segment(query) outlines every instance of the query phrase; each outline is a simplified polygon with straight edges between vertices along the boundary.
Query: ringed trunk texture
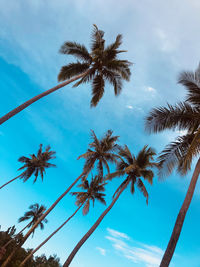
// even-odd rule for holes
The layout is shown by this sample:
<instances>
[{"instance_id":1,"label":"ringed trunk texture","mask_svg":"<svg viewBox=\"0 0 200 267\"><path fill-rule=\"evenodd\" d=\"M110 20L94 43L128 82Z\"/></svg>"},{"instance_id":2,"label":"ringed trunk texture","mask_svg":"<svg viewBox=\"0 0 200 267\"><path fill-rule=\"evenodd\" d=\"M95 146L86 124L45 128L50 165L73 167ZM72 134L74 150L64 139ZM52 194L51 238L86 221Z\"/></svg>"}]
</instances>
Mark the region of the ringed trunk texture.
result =
<instances>
[{"instance_id":1,"label":"ringed trunk texture","mask_svg":"<svg viewBox=\"0 0 200 267\"><path fill-rule=\"evenodd\" d=\"M0 118L0 125L2 124L9 119L17 114L21 111L23 110L38 100L50 94L67 85L70 83L75 81L81 78L89 72L87 71L81 74L77 75L74 77L68 80L63 82L52 88L36 96L25 102L16 108L12 110L5 115Z\"/></svg>"},{"instance_id":2,"label":"ringed trunk texture","mask_svg":"<svg viewBox=\"0 0 200 267\"><path fill-rule=\"evenodd\" d=\"M67 194L71 189L81 178L85 173L84 171L68 188L52 205L38 220L26 234L24 237L22 242L17 246L15 248L12 253L11 253L7 259L3 264L1 267L6 267L9 262L15 254L19 248L23 245L31 234L37 227L42 220L51 212L54 208Z\"/></svg>"},{"instance_id":3,"label":"ringed trunk texture","mask_svg":"<svg viewBox=\"0 0 200 267\"><path fill-rule=\"evenodd\" d=\"M1 189L10 183L14 181L20 177L21 175L18 176L12 179L0 187L0 189Z\"/></svg>"},{"instance_id":4,"label":"ringed trunk texture","mask_svg":"<svg viewBox=\"0 0 200 267\"><path fill-rule=\"evenodd\" d=\"M124 190L127 186L128 184L128 180L127 182L121 189L111 203L106 210L102 213L98 219L90 229L83 237L78 243L73 250L65 262L63 266L64 267L68 267L76 254L82 246L96 229L106 215L111 209L116 202L119 197Z\"/></svg>"},{"instance_id":5,"label":"ringed trunk texture","mask_svg":"<svg viewBox=\"0 0 200 267\"><path fill-rule=\"evenodd\" d=\"M35 249L29 254L19 266L20 267L24 266L24 265L33 255L37 251L46 243L47 243L49 239L50 239L65 225L78 211L83 205L85 203L81 204L71 216L59 227L48 237Z\"/></svg>"},{"instance_id":6,"label":"ringed trunk texture","mask_svg":"<svg viewBox=\"0 0 200 267\"><path fill-rule=\"evenodd\" d=\"M185 217L191 202L194 192L199 175L200 171L200 158L197 163L191 180L190 183L187 193L181 208L177 217L173 231L166 250L163 257L161 262L160 267L168 267L172 258L178 241L183 225Z\"/></svg>"}]
</instances>

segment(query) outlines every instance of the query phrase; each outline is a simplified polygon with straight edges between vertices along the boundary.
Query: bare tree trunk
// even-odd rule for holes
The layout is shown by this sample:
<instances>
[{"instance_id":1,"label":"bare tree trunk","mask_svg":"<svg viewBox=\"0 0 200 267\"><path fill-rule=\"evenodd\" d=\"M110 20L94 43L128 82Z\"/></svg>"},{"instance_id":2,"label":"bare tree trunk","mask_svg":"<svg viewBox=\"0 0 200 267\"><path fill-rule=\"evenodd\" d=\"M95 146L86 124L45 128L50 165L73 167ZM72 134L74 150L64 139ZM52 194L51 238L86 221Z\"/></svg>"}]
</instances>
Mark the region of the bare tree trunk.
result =
<instances>
[{"instance_id":1,"label":"bare tree trunk","mask_svg":"<svg viewBox=\"0 0 200 267\"><path fill-rule=\"evenodd\" d=\"M36 229L39 224L54 208L65 196L77 182L81 179L83 175L87 173L87 171L84 171L67 189L50 207L38 220L26 234L24 237L22 242L17 246L15 248L1 267L3 267L7 266L7 265L12 258L20 247L24 244L33 231Z\"/></svg>"},{"instance_id":2,"label":"bare tree trunk","mask_svg":"<svg viewBox=\"0 0 200 267\"><path fill-rule=\"evenodd\" d=\"M17 179L22 175L20 173L20 175L9 181L0 187L0 189L1 189L10 183Z\"/></svg>"},{"instance_id":3,"label":"bare tree trunk","mask_svg":"<svg viewBox=\"0 0 200 267\"><path fill-rule=\"evenodd\" d=\"M77 75L74 77L68 80L63 82L52 88L34 97L22 104L16 108L12 110L5 115L0 118L0 125L2 124L9 119L17 114L21 111L25 109L25 108L29 106L38 100L50 94L67 85L72 82L77 80L81 78L89 72L90 71L87 71L81 74Z\"/></svg>"},{"instance_id":4,"label":"bare tree trunk","mask_svg":"<svg viewBox=\"0 0 200 267\"><path fill-rule=\"evenodd\" d=\"M65 262L63 266L64 267L68 267L76 254L79 250L81 247L91 235L96 229L106 215L111 209L121 194L127 186L129 181L127 181L118 193L109 206L101 215L98 219L90 229L83 237L78 243L73 250Z\"/></svg>"},{"instance_id":5,"label":"bare tree trunk","mask_svg":"<svg viewBox=\"0 0 200 267\"><path fill-rule=\"evenodd\" d=\"M197 163L191 180L190 183L187 193L181 208L177 217L173 231L166 250L163 257L161 262L160 267L168 267L172 258L178 241L183 225L185 217L191 202L194 192L198 178L200 171L200 158Z\"/></svg>"},{"instance_id":6,"label":"bare tree trunk","mask_svg":"<svg viewBox=\"0 0 200 267\"><path fill-rule=\"evenodd\" d=\"M44 240L37 248L32 251L31 252L24 260L19 266L20 267L24 266L25 263L32 257L34 253L40 249L44 244L48 242L48 240L52 238L67 222L74 216L83 205L85 203L82 203L70 217L59 227L50 235L49 236L49 237Z\"/></svg>"}]
</instances>

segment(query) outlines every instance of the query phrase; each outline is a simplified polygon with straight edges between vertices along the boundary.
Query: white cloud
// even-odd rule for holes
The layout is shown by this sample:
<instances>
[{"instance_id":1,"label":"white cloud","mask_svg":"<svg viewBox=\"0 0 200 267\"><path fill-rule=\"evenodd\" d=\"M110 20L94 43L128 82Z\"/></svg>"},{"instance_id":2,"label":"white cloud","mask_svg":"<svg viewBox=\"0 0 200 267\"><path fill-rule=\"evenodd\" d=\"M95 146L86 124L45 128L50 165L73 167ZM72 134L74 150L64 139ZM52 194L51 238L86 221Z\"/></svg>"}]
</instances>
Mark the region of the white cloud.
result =
<instances>
[{"instance_id":1,"label":"white cloud","mask_svg":"<svg viewBox=\"0 0 200 267\"><path fill-rule=\"evenodd\" d=\"M125 106L129 109L133 109L133 107L134 106L130 105Z\"/></svg>"},{"instance_id":2,"label":"white cloud","mask_svg":"<svg viewBox=\"0 0 200 267\"><path fill-rule=\"evenodd\" d=\"M127 234L114 230L110 228L107 228L107 230L111 236L123 238L129 240L130 238Z\"/></svg>"},{"instance_id":3,"label":"white cloud","mask_svg":"<svg viewBox=\"0 0 200 267\"><path fill-rule=\"evenodd\" d=\"M132 262L141 264L146 267L158 267L160 263L163 254L163 250L156 246L153 246L142 243L137 242L132 240L127 234L119 232L115 230L107 228L108 231L111 236L106 236L105 238L110 241L111 241L113 247L115 251L119 252L120 254ZM123 241L119 238L123 238L127 241ZM133 243L135 243L134 245L133 247Z\"/></svg>"},{"instance_id":4,"label":"white cloud","mask_svg":"<svg viewBox=\"0 0 200 267\"><path fill-rule=\"evenodd\" d=\"M100 247L96 247L96 248L100 253L101 255L105 256L106 254L106 249Z\"/></svg>"},{"instance_id":5,"label":"white cloud","mask_svg":"<svg viewBox=\"0 0 200 267\"><path fill-rule=\"evenodd\" d=\"M146 86L146 91L153 93L157 92L156 91L156 89L152 87L148 86L147 88Z\"/></svg>"}]
</instances>

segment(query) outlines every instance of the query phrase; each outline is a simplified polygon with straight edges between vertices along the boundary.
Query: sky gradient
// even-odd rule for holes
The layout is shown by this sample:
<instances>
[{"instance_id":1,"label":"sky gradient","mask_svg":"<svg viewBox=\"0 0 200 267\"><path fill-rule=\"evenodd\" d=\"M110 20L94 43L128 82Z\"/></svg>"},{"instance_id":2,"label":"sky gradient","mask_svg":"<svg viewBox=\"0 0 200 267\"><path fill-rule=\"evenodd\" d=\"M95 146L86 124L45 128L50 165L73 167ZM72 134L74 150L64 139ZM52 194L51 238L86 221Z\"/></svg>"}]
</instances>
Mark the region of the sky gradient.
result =
<instances>
[{"instance_id":1,"label":"sky gradient","mask_svg":"<svg viewBox=\"0 0 200 267\"><path fill-rule=\"evenodd\" d=\"M181 70L194 70L199 63L200 23L200 2L196 0L143 1L129 0L122 1L106 0L77 0L73 1L56 0L29 0L11 1L0 0L0 79L1 97L0 114L3 115L13 108L39 93L57 84L57 75L61 67L74 59L58 54L59 47L67 40L79 42L89 46L93 22L105 32L106 43L111 43L120 32L123 36L123 49L129 50L124 57L133 63L131 81L124 84L123 90L120 96L116 98L111 87L106 86L106 93L96 108L90 109L91 86L87 85L74 88L70 85L37 102L4 124L0 128L0 171L2 184L18 175L17 170L20 166L17 160L22 155L26 156L37 151L39 144L50 145L57 153L57 157L54 161L58 168L48 169L43 183L39 181L33 185L31 180L23 184L22 181L15 181L0 192L0 224L3 230L15 224L19 230L25 225L16 223L18 219L27 210L28 206L36 202L49 206L81 172L84 161L76 158L86 151L90 138L90 128L100 137L110 128L120 137L120 144L127 144L135 154L147 143L160 152L167 143L180 134L179 132L166 132L156 135L149 135L144 132L144 119L152 107L168 103L172 104L184 99L185 89L177 84L177 76ZM168 242L176 217L181 206L191 177L191 172L185 177L180 177L176 172L167 179L159 182L156 176L153 186L147 186L150 195L148 207L144 198L137 190L133 196L128 189L121 195L119 200L94 233L80 250L71 265L73 267L108 267L112 266L157 267ZM200 217L200 192L198 184L170 267L199 267L200 257L200 247L199 243L200 231L199 225ZM91 226L105 208L97 203L87 216L82 216L81 212L38 252L48 254L56 253L63 263L75 245ZM25 247L35 247L75 211L74 198L68 195L54 210L48 217L49 222L44 231L37 230L33 239L26 242ZM112 181L107 187L107 203L110 203L112 194L122 180L120 178Z\"/></svg>"}]
</instances>

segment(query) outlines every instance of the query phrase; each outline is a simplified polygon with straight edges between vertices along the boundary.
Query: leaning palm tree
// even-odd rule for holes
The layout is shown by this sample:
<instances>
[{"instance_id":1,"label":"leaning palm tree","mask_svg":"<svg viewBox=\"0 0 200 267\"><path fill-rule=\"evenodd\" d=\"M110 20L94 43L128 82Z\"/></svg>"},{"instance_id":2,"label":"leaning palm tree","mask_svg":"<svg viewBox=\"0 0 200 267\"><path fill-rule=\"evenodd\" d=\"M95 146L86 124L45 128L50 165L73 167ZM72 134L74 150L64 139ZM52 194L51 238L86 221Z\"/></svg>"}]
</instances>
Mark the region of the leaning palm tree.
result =
<instances>
[{"instance_id":1,"label":"leaning palm tree","mask_svg":"<svg viewBox=\"0 0 200 267\"><path fill-rule=\"evenodd\" d=\"M130 183L131 191L132 195L135 190L135 184L146 198L146 202L148 203L148 193L144 184L141 178L143 177L146 180L151 184L153 179L154 174L151 168L156 166L156 163L153 162L153 158L155 154L154 150L146 146L140 151L136 157L132 154L127 146L123 148L119 148L119 154L122 158L117 164L117 171L113 173L107 175L107 179L111 180L115 177L120 176L124 176L124 180L118 188L114 194L113 199L111 203L106 210L102 213L98 219L90 229L77 244L65 262L63 267L69 266L74 257L78 251L81 247L96 229L106 215L111 209L118 199L122 193L127 187Z\"/></svg>"},{"instance_id":2,"label":"leaning palm tree","mask_svg":"<svg viewBox=\"0 0 200 267\"><path fill-rule=\"evenodd\" d=\"M61 46L60 53L74 56L77 60L77 62L68 64L62 67L58 76L58 81L62 83L32 98L19 106L0 118L0 125L30 105L42 98L72 82L79 80L74 86L75 87L81 84L91 82L92 86L92 92L91 107L96 106L104 93L105 82L109 82L114 88L114 92L116 96L119 95L122 89L122 81L124 80L129 81L131 73L130 68L131 63L126 60L122 60L118 58L118 54L127 51L123 50L118 50L122 43L122 35L117 35L116 40L111 44L105 47L105 41L103 38L104 32L98 29L96 25L94 25L91 41L91 51L89 52L85 46L75 42L66 42Z\"/></svg>"},{"instance_id":3,"label":"leaning palm tree","mask_svg":"<svg viewBox=\"0 0 200 267\"><path fill-rule=\"evenodd\" d=\"M24 170L22 173L13 179L10 180L6 183L0 187L0 189L1 189L10 183L18 179L22 179L25 183L33 174L35 177L33 182L35 183L37 180L38 176L41 176L42 182L44 177L45 171L45 169L52 167L56 167L54 166L56 165L49 163L49 160L53 159L56 157L54 156L56 152L51 150L50 146L47 146L43 152L42 149L42 144L40 144L39 151L38 149L37 155L33 154L30 155L30 158L28 157L23 156L18 159L19 163L20 161L24 165L17 170Z\"/></svg>"},{"instance_id":4,"label":"leaning palm tree","mask_svg":"<svg viewBox=\"0 0 200 267\"><path fill-rule=\"evenodd\" d=\"M83 169L83 171L74 181L65 191L65 192L58 197L58 198L49 208L38 220L31 228L24 237L22 241L19 245L19 246L15 248L15 252L23 245L29 236L43 219L52 211L55 207L68 193L77 182L81 179L86 179L90 171L94 168L96 162L97 164L97 168L99 165L99 161L106 162L112 162L110 163L116 162L119 157L115 152L117 148L116 141L117 141L119 137L117 136L112 136L113 132L109 129L100 141L95 135L94 131L91 131L92 143L88 145L93 149L88 149L88 151L84 154L80 156L86 159ZM98 146L93 145L98 143ZM90 152L94 152L94 154L92 153Z\"/></svg>"},{"instance_id":5,"label":"leaning palm tree","mask_svg":"<svg viewBox=\"0 0 200 267\"><path fill-rule=\"evenodd\" d=\"M187 132L183 135L178 137L175 141L170 143L166 147L161 153L159 157L160 175L170 174L176 166L178 171L181 175L185 175L191 168L193 158L199 157L200 149L200 71L200 64L195 72L182 72L179 77L178 82L186 87L187 93L187 97L185 102L181 102L173 106L169 105L166 107L161 107L153 109L150 114L146 119L146 128L150 133L155 132L155 133L163 131L166 129L178 130ZM160 267L165 267L169 265L174 253L183 225L184 221L194 193L200 170L200 157L196 164L188 190L185 198L176 220L170 240L161 262Z\"/></svg>"},{"instance_id":6,"label":"leaning palm tree","mask_svg":"<svg viewBox=\"0 0 200 267\"><path fill-rule=\"evenodd\" d=\"M89 211L90 206L90 202L92 202L94 207L94 203L96 199L97 200L101 202L102 204L106 205L105 198L104 200L105 194L101 192L105 192L105 187L106 183L102 183L101 180L102 180L100 176L95 176L95 177L91 179L90 184L87 179L81 183L78 187L79 187L85 191L82 191L70 193L74 196L76 196L76 203L75 203L78 207L70 217L61 225L50 235L35 249L31 251L31 252L24 260L20 265L20 267L24 266L24 265L42 246L48 242L48 240L52 238L60 229L64 227L69 220L74 217L74 216L82 206L83 208L83 215L86 215Z\"/></svg>"},{"instance_id":7,"label":"leaning palm tree","mask_svg":"<svg viewBox=\"0 0 200 267\"><path fill-rule=\"evenodd\" d=\"M19 243L21 238L22 239L23 238L21 235L25 229L32 227L36 221L40 218L46 209L46 207L37 203L34 204L29 206L29 211L25 212L24 216L20 217L18 221L19 223L22 222L29 220L31 221L15 236L15 239L19 239ZM5 255L6 251L6 247L14 240L12 239L8 241L1 249L4 253ZM44 228L44 223L46 223L48 222L47 219L45 219L37 226L40 226L40 229L43 230ZM6 261L5 261L2 266L7 266L4 264L7 264ZM32 234L33 237L34 233L34 231Z\"/></svg>"}]
</instances>

